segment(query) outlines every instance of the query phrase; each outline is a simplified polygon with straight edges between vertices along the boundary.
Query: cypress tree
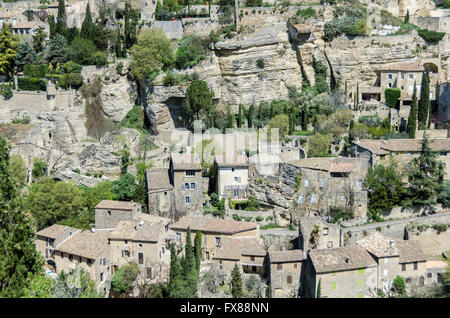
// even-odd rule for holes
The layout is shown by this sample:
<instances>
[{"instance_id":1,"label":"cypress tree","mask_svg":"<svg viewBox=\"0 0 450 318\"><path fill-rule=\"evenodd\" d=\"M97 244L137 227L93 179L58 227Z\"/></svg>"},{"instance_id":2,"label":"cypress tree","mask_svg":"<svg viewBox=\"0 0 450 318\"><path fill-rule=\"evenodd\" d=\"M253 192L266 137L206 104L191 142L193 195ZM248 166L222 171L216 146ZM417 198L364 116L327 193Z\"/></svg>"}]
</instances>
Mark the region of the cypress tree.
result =
<instances>
[{"instance_id":1,"label":"cypress tree","mask_svg":"<svg viewBox=\"0 0 450 318\"><path fill-rule=\"evenodd\" d=\"M416 83L414 83L414 88L412 98L412 104L410 110L409 116L408 118L407 129L406 129L408 134L411 139L414 139L415 137L416 130L417 126L417 109L418 105L417 104L417 100Z\"/></svg>"},{"instance_id":2,"label":"cypress tree","mask_svg":"<svg viewBox=\"0 0 450 318\"><path fill-rule=\"evenodd\" d=\"M409 10L407 10L407 11L404 22L407 23L409 23L409 18L410 18L409 14Z\"/></svg>"},{"instance_id":3,"label":"cypress tree","mask_svg":"<svg viewBox=\"0 0 450 318\"><path fill-rule=\"evenodd\" d=\"M20 209L20 205L16 196L16 191L9 167L9 156L10 148L5 139L0 136L0 249L2 252L0 254L0 297L21 297L24 293L33 275L42 273L43 260L37 251L34 243L35 235L30 220Z\"/></svg>"},{"instance_id":4,"label":"cypress tree","mask_svg":"<svg viewBox=\"0 0 450 318\"><path fill-rule=\"evenodd\" d=\"M244 122L245 118L244 120L243 107L243 105L241 104L239 104L237 120L237 127L240 128L243 126Z\"/></svg>"},{"instance_id":5,"label":"cypress tree","mask_svg":"<svg viewBox=\"0 0 450 318\"><path fill-rule=\"evenodd\" d=\"M66 17L65 4L64 0L58 0L58 11L57 20L56 24L55 33L65 36L65 32L67 27L66 21Z\"/></svg>"},{"instance_id":6,"label":"cypress tree","mask_svg":"<svg viewBox=\"0 0 450 318\"><path fill-rule=\"evenodd\" d=\"M290 111L289 114L289 135L292 135L295 129L295 110L294 105L291 105Z\"/></svg>"},{"instance_id":7,"label":"cypress tree","mask_svg":"<svg viewBox=\"0 0 450 318\"><path fill-rule=\"evenodd\" d=\"M319 124L317 116L314 116L313 125L314 128L314 132L317 132L319 129Z\"/></svg>"},{"instance_id":8,"label":"cypress tree","mask_svg":"<svg viewBox=\"0 0 450 318\"><path fill-rule=\"evenodd\" d=\"M321 298L321 279L319 279L319 281L318 285L316 298Z\"/></svg>"},{"instance_id":9,"label":"cypress tree","mask_svg":"<svg viewBox=\"0 0 450 318\"><path fill-rule=\"evenodd\" d=\"M428 70L423 74L420 95L420 99L418 105L418 121L419 129L422 130L426 130L430 106L429 91L429 72Z\"/></svg>"},{"instance_id":10,"label":"cypress tree","mask_svg":"<svg viewBox=\"0 0 450 318\"><path fill-rule=\"evenodd\" d=\"M243 291L242 281L241 274L239 268L237 264L236 263L232 271L231 276L232 280L231 281L231 293L234 298L241 298L244 296Z\"/></svg>"},{"instance_id":11,"label":"cypress tree","mask_svg":"<svg viewBox=\"0 0 450 318\"><path fill-rule=\"evenodd\" d=\"M117 30L117 34L116 47L116 57L119 58L123 57L122 54L121 45L121 41L120 26Z\"/></svg>"},{"instance_id":12,"label":"cypress tree","mask_svg":"<svg viewBox=\"0 0 450 318\"><path fill-rule=\"evenodd\" d=\"M202 250L201 246L202 238L202 234L199 230L198 232L197 230L194 241L195 242L194 246L195 252L195 262L197 271L200 271L201 260Z\"/></svg>"},{"instance_id":13,"label":"cypress tree","mask_svg":"<svg viewBox=\"0 0 450 318\"><path fill-rule=\"evenodd\" d=\"M347 81L345 81L345 94L344 101L345 105L347 103L348 89L347 85Z\"/></svg>"},{"instance_id":14,"label":"cypress tree","mask_svg":"<svg viewBox=\"0 0 450 318\"><path fill-rule=\"evenodd\" d=\"M306 107L308 106L305 105L302 111L302 130L307 131L308 127L307 128L308 122L308 116Z\"/></svg>"},{"instance_id":15,"label":"cypress tree","mask_svg":"<svg viewBox=\"0 0 450 318\"><path fill-rule=\"evenodd\" d=\"M181 277L181 270L179 260L176 254L175 245L171 244L170 248L171 256L170 266L169 281L169 290L170 290L174 289L172 288L176 280L179 280Z\"/></svg>"},{"instance_id":16,"label":"cypress tree","mask_svg":"<svg viewBox=\"0 0 450 318\"><path fill-rule=\"evenodd\" d=\"M85 18L82 24L80 34L81 37L87 39L94 41L95 39L95 27L92 21L92 17L91 15L89 2L88 1L86 8L86 13Z\"/></svg>"},{"instance_id":17,"label":"cypress tree","mask_svg":"<svg viewBox=\"0 0 450 318\"><path fill-rule=\"evenodd\" d=\"M356 99L356 106L355 110L359 110L360 99L359 98L359 83L357 83Z\"/></svg>"},{"instance_id":18,"label":"cypress tree","mask_svg":"<svg viewBox=\"0 0 450 318\"><path fill-rule=\"evenodd\" d=\"M187 277L189 273L193 272L192 271L195 267L195 259L193 247L192 245L191 232L190 228L188 226L186 237L185 250L184 265L184 269L183 267L185 277Z\"/></svg>"},{"instance_id":19,"label":"cypress tree","mask_svg":"<svg viewBox=\"0 0 450 318\"><path fill-rule=\"evenodd\" d=\"M248 112L248 128L252 128L253 126L253 121L254 111L254 107L255 106L251 105Z\"/></svg>"},{"instance_id":20,"label":"cypress tree","mask_svg":"<svg viewBox=\"0 0 450 318\"><path fill-rule=\"evenodd\" d=\"M48 19L49 29L50 37L54 36L56 32L56 26L55 19L53 15L49 15L47 19Z\"/></svg>"},{"instance_id":21,"label":"cypress tree","mask_svg":"<svg viewBox=\"0 0 450 318\"><path fill-rule=\"evenodd\" d=\"M234 115L232 114L230 106L228 106L227 109L227 128L234 128Z\"/></svg>"}]
</instances>

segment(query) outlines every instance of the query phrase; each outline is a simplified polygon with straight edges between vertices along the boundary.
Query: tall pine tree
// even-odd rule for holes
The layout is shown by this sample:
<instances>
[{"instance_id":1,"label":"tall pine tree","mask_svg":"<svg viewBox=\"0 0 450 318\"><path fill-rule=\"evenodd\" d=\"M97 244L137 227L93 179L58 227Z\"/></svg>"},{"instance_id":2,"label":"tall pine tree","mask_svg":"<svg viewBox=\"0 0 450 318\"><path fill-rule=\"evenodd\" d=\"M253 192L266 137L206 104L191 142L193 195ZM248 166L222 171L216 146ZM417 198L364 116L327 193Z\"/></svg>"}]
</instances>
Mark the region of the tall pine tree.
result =
<instances>
[{"instance_id":1,"label":"tall pine tree","mask_svg":"<svg viewBox=\"0 0 450 318\"><path fill-rule=\"evenodd\" d=\"M416 83L414 83L414 88L412 98L412 104L411 106L407 124L407 128L406 130L410 138L414 140L417 126L417 115L418 107L417 100Z\"/></svg>"},{"instance_id":2,"label":"tall pine tree","mask_svg":"<svg viewBox=\"0 0 450 318\"><path fill-rule=\"evenodd\" d=\"M418 121L419 129L421 130L425 130L427 126L429 112L430 106L430 99L429 94L430 96L429 81L429 71L427 70L423 75L422 80L420 96L420 99L418 105Z\"/></svg>"},{"instance_id":3,"label":"tall pine tree","mask_svg":"<svg viewBox=\"0 0 450 318\"><path fill-rule=\"evenodd\" d=\"M195 257L195 263L197 271L201 270L200 269L202 252L201 241L202 243L202 233L199 231L197 231L195 237L194 241Z\"/></svg>"},{"instance_id":4,"label":"tall pine tree","mask_svg":"<svg viewBox=\"0 0 450 318\"><path fill-rule=\"evenodd\" d=\"M58 0L58 11L57 20L56 24L55 33L65 36L65 34L67 26L66 20L67 20L64 0Z\"/></svg>"},{"instance_id":5,"label":"tall pine tree","mask_svg":"<svg viewBox=\"0 0 450 318\"><path fill-rule=\"evenodd\" d=\"M33 276L42 272L43 260L37 251L34 242L35 235L30 220L20 209L20 205L16 196L16 190L11 175L9 164L9 155L10 147L2 137L0 137L0 249L2 252L0 254L0 297L21 297L26 289Z\"/></svg>"},{"instance_id":6,"label":"tall pine tree","mask_svg":"<svg viewBox=\"0 0 450 318\"><path fill-rule=\"evenodd\" d=\"M234 298L240 298L244 297L242 280L241 275L239 268L237 264L235 264L231 274L231 293Z\"/></svg>"},{"instance_id":7,"label":"tall pine tree","mask_svg":"<svg viewBox=\"0 0 450 318\"><path fill-rule=\"evenodd\" d=\"M13 36L10 26L5 23L4 22L2 28L0 32L0 75L4 75L8 77L8 78L12 78L14 67L14 62L17 53L17 49L19 44L15 36Z\"/></svg>"}]
</instances>

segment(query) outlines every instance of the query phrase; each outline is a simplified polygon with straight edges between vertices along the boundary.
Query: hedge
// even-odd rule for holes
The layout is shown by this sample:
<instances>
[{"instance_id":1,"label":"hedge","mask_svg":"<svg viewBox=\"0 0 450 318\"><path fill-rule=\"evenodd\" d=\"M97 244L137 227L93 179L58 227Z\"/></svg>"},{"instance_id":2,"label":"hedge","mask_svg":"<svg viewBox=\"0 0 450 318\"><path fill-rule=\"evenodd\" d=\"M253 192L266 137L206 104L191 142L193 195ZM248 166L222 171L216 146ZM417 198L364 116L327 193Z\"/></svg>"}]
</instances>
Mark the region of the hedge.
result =
<instances>
[{"instance_id":1,"label":"hedge","mask_svg":"<svg viewBox=\"0 0 450 318\"><path fill-rule=\"evenodd\" d=\"M397 108L398 100L400 98L401 94L401 90L398 88L387 88L385 91L385 97L386 103L389 107L393 108Z\"/></svg>"},{"instance_id":2,"label":"hedge","mask_svg":"<svg viewBox=\"0 0 450 318\"><path fill-rule=\"evenodd\" d=\"M82 86L83 82L83 77L81 74L75 73L70 73L64 75L60 82L62 87L66 88L70 87L76 89Z\"/></svg>"},{"instance_id":3,"label":"hedge","mask_svg":"<svg viewBox=\"0 0 450 318\"><path fill-rule=\"evenodd\" d=\"M438 43L444 37L445 33L443 32L439 32L431 31L426 29L422 29L418 31L418 34L426 41L432 43Z\"/></svg>"},{"instance_id":4,"label":"hedge","mask_svg":"<svg viewBox=\"0 0 450 318\"><path fill-rule=\"evenodd\" d=\"M65 73L81 73L82 69L82 66L79 64L72 61L67 61L69 62L64 63L62 68L63 68Z\"/></svg>"},{"instance_id":5,"label":"hedge","mask_svg":"<svg viewBox=\"0 0 450 318\"><path fill-rule=\"evenodd\" d=\"M33 65L27 64L28 65L24 65L24 75L33 78L43 78L48 71L48 64Z\"/></svg>"},{"instance_id":6,"label":"hedge","mask_svg":"<svg viewBox=\"0 0 450 318\"><path fill-rule=\"evenodd\" d=\"M45 91L47 87L47 81L43 79L39 78L24 77L22 78L18 78L18 87L20 90L33 91Z\"/></svg>"}]
</instances>

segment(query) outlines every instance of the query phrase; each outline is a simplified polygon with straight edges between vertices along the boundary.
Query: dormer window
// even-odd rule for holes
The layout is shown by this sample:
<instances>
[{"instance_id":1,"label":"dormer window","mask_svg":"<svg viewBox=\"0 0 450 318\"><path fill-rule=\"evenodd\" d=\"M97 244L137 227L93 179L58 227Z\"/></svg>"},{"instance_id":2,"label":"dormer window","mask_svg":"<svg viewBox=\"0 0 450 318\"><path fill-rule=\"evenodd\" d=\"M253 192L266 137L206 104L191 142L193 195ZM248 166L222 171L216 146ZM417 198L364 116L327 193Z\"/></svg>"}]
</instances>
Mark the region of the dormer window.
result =
<instances>
[{"instance_id":1,"label":"dormer window","mask_svg":"<svg viewBox=\"0 0 450 318\"><path fill-rule=\"evenodd\" d=\"M186 176L193 177L191 176L195 176L195 171L193 170L186 170Z\"/></svg>"}]
</instances>

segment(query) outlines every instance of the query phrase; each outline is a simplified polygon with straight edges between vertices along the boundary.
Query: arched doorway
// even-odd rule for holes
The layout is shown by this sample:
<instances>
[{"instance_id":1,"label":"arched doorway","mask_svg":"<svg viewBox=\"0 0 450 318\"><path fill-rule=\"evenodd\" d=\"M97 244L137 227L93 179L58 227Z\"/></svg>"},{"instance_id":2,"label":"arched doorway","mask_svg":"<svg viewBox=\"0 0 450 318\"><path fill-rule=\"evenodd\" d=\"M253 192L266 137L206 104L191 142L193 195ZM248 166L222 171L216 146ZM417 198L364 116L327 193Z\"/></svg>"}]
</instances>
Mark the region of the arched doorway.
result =
<instances>
[{"instance_id":1,"label":"arched doorway","mask_svg":"<svg viewBox=\"0 0 450 318\"><path fill-rule=\"evenodd\" d=\"M57 273L57 270L55 261L51 260L49 260L47 261L47 265L46 267L51 270L52 273Z\"/></svg>"}]
</instances>

